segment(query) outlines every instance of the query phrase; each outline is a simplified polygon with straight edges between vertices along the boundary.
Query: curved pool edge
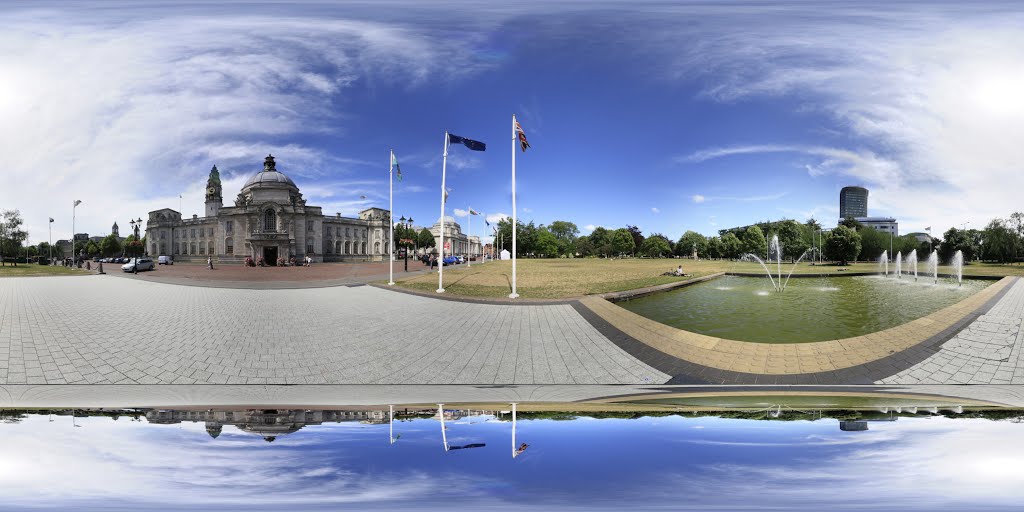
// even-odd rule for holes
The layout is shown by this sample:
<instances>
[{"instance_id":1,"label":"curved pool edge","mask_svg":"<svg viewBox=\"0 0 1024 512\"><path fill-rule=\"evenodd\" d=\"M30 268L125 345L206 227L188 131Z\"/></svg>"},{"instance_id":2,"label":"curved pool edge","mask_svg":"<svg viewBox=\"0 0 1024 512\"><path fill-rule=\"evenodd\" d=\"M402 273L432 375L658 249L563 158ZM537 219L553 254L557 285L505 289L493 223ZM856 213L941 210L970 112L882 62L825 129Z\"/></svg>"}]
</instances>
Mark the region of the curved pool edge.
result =
<instances>
[{"instance_id":1,"label":"curved pool edge","mask_svg":"<svg viewBox=\"0 0 1024 512\"><path fill-rule=\"evenodd\" d=\"M1008 276L957 303L912 321L884 330L852 338L794 344L771 344L723 339L674 328L639 315L616 305L602 296L591 296L580 299L579 306L633 342L618 335L613 341L642 361L670 375L689 375L692 382L714 382L753 383L788 382L786 376L804 377L793 382L819 383L824 382L865 383L897 373L934 353L939 346L976 318L992 307L1019 278Z\"/></svg>"}]
</instances>

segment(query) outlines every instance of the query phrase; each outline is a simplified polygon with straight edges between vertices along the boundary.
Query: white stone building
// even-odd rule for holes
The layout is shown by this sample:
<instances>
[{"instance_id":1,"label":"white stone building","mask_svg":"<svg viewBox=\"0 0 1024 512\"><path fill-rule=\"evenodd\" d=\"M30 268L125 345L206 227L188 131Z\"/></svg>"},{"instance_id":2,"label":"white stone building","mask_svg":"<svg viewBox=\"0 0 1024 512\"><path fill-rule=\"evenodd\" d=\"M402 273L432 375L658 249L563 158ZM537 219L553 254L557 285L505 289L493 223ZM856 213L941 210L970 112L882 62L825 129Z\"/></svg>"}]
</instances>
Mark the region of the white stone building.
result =
<instances>
[{"instance_id":1,"label":"white stone building","mask_svg":"<svg viewBox=\"0 0 1024 512\"><path fill-rule=\"evenodd\" d=\"M469 236L462 232L461 226L450 216L444 216L445 232L444 230L445 255L481 256L482 248L479 236ZM441 241L441 221L434 224L429 230L435 239L435 248L430 251L436 253Z\"/></svg>"},{"instance_id":2,"label":"white stone building","mask_svg":"<svg viewBox=\"0 0 1024 512\"><path fill-rule=\"evenodd\" d=\"M357 218L323 215L321 207L308 205L294 182L276 169L275 157L267 155L263 169L247 181L231 206L223 206L221 183L218 169L214 165L207 180L205 216L183 219L180 212L167 208L150 212L146 229L147 253L152 256L172 255L175 260L203 260L212 255L218 261L241 261L248 256L257 262L261 257L269 266L295 258L299 263L307 254L315 261L380 261L388 251L387 230L390 216L387 210L376 208L364 209Z\"/></svg>"}]
</instances>

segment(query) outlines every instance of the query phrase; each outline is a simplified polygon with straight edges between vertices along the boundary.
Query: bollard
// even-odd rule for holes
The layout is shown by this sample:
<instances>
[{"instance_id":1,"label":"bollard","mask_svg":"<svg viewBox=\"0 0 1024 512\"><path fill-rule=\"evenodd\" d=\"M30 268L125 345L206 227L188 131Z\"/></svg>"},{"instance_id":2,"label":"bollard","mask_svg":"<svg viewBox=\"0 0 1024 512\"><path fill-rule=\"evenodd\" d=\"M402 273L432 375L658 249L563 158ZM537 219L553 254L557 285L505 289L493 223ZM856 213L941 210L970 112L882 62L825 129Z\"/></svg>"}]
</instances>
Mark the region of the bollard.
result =
<instances>
[{"instance_id":1,"label":"bollard","mask_svg":"<svg viewBox=\"0 0 1024 512\"><path fill-rule=\"evenodd\" d=\"M103 269L103 262L101 261L100 260L98 270L98 274L105 274L104 270Z\"/></svg>"}]
</instances>

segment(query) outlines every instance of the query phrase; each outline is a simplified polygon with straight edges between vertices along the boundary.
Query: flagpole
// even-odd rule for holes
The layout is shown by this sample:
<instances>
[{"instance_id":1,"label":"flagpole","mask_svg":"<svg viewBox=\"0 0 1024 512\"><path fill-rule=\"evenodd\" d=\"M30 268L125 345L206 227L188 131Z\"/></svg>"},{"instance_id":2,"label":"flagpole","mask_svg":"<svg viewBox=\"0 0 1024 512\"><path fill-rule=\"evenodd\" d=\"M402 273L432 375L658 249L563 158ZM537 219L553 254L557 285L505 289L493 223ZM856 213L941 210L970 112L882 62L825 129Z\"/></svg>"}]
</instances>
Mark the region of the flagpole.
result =
<instances>
[{"instance_id":1,"label":"flagpole","mask_svg":"<svg viewBox=\"0 0 1024 512\"><path fill-rule=\"evenodd\" d=\"M444 225L446 181L446 162L448 153L449 139L447 130L445 134L442 171L441 204L440 208L441 212L440 220L439 224L440 228L439 267L439 286L436 292L441 294L445 291L443 287L444 245Z\"/></svg>"},{"instance_id":2,"label":"flagpole","mask_svg":"<svg viewBox=\"0 0 1024 512\"><path fill-rule=\"evenodd\" d=\"M389 168L389 214L390 236L389 273L389 280L388 285L394 285L393 276L394 250L394 238L393 199L393 181L394 159L393 149L390 151Z\"/></svg>"},{"instance_id":3,"label":"flagpole","mask_svg":"<svg viewBox=\"0 0 1024 512\"><path fill-rule=\"evenodd\" d=\"M516 119L513 113L512 120L512 208L513 212L512 221L512 291L509 297L513 299L518 298L517 287L516 261L517 245L516 230L517 232L517 215L515 185L516 155L516 141L517 137L516 128Z\"/></svg>"}]
</instances>

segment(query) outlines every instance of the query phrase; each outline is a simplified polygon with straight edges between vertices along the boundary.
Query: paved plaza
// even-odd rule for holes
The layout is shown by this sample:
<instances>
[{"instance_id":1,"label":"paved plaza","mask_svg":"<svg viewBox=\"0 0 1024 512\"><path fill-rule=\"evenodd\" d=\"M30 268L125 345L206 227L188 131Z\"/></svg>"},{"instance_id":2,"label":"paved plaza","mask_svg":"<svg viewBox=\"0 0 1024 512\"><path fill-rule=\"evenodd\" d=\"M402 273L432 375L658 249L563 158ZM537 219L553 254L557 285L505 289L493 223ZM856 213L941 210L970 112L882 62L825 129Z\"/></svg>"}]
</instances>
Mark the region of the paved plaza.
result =
<instances>
[{"instance_id":1,"label":"paved plaza","mask_svg":"<svg viewBox=\"0 0 1024 512\"><path fill-rule=\"evenodd\" d=\"M1018 279L1002 299L987 312L943 344L940 350L929 358L886 379L882 379L879 383L894 384L1024 384L1024 359L1021 355L1021 350L1024 345L1024 331L1021 326L1024 321L1024 280Z\"/></svg>"},{"instance_id":2,"label":"paved plaza","mask_svg":"<svg viewBox=\"0 0 1024 512\"><path fill-rule=\"evenodd\" d=\"M821 344L766 345L720 340L689 339L694 336L641 318L597 297L549 303L504 304L447 300L359 284L295 289L253 289L179 285L132 278L85 276L0 279L0 385L41 384L446 384L489 385L606 384L1024 384L1023 334L1024 281L1010 277L956 305L905 325L865 337ZM764 357L761 370L731 371L718 366L719 351L729 358L722 364L739 365L745 358ZM816 367L802 371L805 361L816 364L847 362L845 367L825 372ZM777 367L770 363L777 355L782 364ZM836 344L834 353L820 350Z\"/></svg>"},{"instance_id":3,"label":"paved plaza","mask_svg":"<svg viewBox=\"0 0 1024 512\"><path fill-rule=\"evenodd\" d=\"M0 279L0 384L432 384L608 384L665 382L669 376L652 369L612 343L568 304L507 306L440 300L365 286L278 290L260 290L183 286L102 276Z\"/></svg>"}]
</instances>

